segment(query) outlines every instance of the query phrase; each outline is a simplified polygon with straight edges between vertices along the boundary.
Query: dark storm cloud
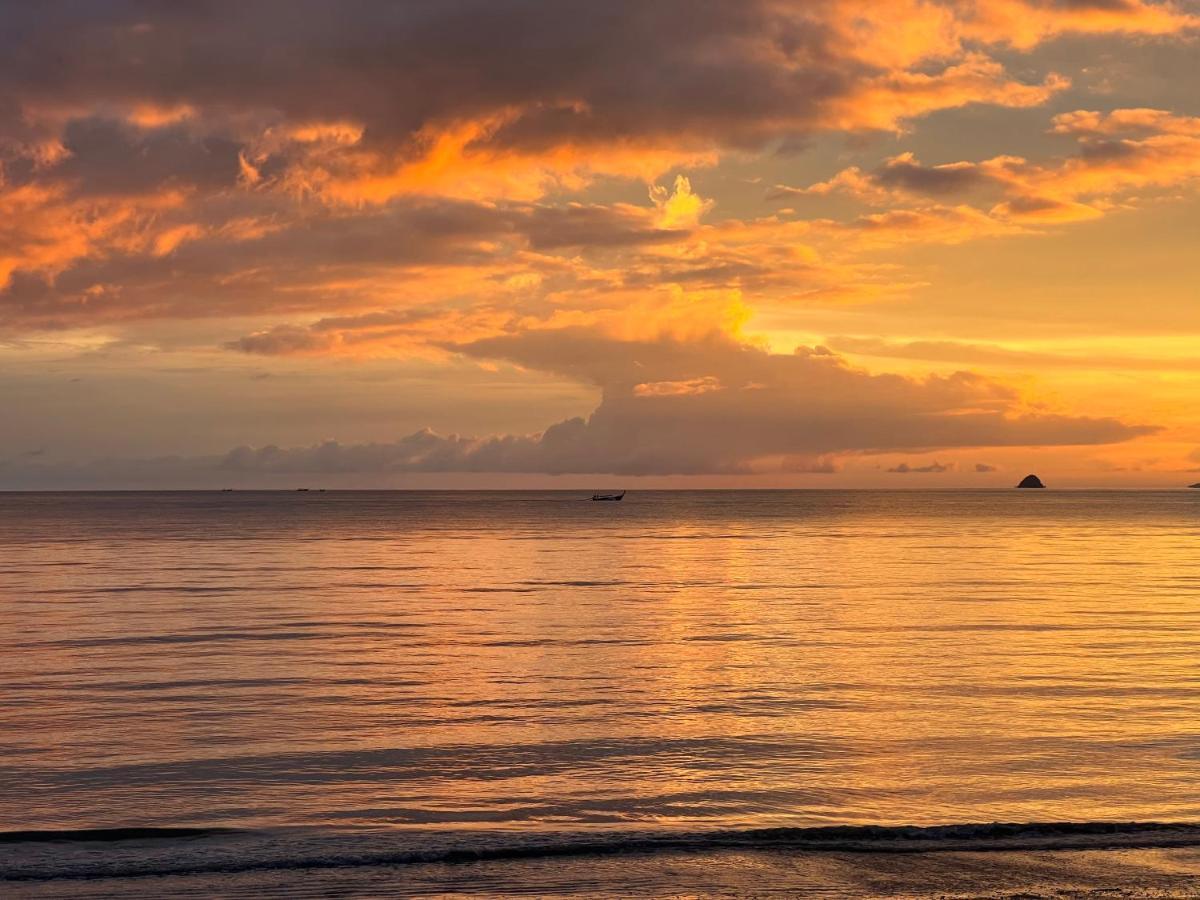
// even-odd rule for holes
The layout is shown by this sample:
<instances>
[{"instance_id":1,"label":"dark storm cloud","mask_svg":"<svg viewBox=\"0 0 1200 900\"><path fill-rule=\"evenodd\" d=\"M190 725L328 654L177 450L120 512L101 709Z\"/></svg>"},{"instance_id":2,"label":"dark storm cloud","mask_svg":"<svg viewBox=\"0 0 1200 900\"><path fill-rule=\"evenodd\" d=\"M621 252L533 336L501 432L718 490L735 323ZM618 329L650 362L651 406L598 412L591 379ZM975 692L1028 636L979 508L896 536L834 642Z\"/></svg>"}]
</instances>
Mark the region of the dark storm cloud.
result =
<instances>
[{"instance_id":1,"label":"dark storm cloud","mask_svg":"<svg viewBox=\"0 0 1200 900\"><path fill-rule=\"evenodd\" d=\"M110 119L91 117L69 121L61 139L68 156L55 169L55 176L73 183L78 194L144 194L172 185L211 190L233 187L238 177L240 144L226 137L191 134L184 125L144 130Z\"/></svg>"},{"instance_id":2,"label":"dark storm cloud","mask_svg":"<svg viewBox=\"0 0 1200 900\"><path fill-rule=\"evenodd\" d=\"M153 100L159 103L276 110L293 119L353 118L366 124L371 141L405 137L430 122L483 115L507 106L535 104L530 114L489 138L495 144L538 148L570 136L575 140L687 130L744 140L758 140L770 131L767 121L782 113L794 122L848 86L844 63L828 53L825 26L778 15L762 0L734 4L715 0L589 3L520 0L449 0L433 3L271 1L255 2L153 3L128 1L99 4L20 4L6 10L7 26L0 35L0 79L6 96L50 104ZM806 66L794 73L751 51L760 41ZM569 105L582 98L587 109Z\"/></svg>"}]
</instances>

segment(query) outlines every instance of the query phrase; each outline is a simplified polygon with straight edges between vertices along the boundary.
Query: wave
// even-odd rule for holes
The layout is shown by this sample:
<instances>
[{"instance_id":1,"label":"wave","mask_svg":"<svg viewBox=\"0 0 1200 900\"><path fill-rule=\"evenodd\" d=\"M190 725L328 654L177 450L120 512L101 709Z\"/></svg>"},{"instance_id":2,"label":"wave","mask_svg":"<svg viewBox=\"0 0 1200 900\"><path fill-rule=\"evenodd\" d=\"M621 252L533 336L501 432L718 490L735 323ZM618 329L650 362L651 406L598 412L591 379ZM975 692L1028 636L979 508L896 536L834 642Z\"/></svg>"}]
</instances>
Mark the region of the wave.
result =
<instances>
[{"instance_id":1,"label":"wave","mask_svg":"<svg viewBox=\"0 0 1200 900\"><path fill-rule=\"evenodd\" d=\"M645 832L587 835L453 835L458 844L395 849L395 845L424 835L374 833L366 837L326 841L311 832L294 844L279 840L283 832L254 832L217 828L163 828L141 827L0 833L0 844L104 841L128 851L108 859L91 851L76 863L56 853L53 864L0 865L0 881L35 881L187 875L232 875L270 870L335 869L432 864L459 864L632 854L721 852L727 850L772 852L917 854L943 852L1056 851L1179 847L1200 846L1200 824L1166 823L1055 822L964 824L932 826L830 826L799 828L783 827L684 833ZM145 841L185 841L190 844L187 854L174 857L144 853ZM230 835L236 842L197 853L196 839ZM260 849L241 841L256 834L268 839Z\"/></svg>"},{"instance_id":2,"label":"wave","mask_svg":"<svg viewBox=\"0 0 1200 900\"><path fill-rule=\"evenodd\" d=\"M169 827L131 826L125 827L55 830L28 830L0 832L0 844L60 842L111 842L154 839L192 838L236 833L236 829L205 827Z\"/></svg>"}]
</instances>

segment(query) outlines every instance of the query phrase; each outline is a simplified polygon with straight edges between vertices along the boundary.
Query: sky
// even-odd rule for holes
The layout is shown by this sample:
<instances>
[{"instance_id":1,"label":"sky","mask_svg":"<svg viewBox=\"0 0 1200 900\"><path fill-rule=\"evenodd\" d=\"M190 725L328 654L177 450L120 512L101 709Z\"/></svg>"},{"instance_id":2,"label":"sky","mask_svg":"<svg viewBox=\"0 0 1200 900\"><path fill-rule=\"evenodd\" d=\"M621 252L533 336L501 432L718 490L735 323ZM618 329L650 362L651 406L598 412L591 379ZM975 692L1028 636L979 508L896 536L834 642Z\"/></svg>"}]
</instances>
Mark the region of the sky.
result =
<instances>
[{"instance_id":1,"label":"sky","mask_svg":"<svg viewBox=\"0 0 1200 900\"><path fill-rule=\"evenodd\" d=\"M563 0L64 2L0 4L0 488L1007 487L1032 471L1053 487L1178 487L1200 480L1200 1L1110 0Z\"/></svg>"}]
</instances>

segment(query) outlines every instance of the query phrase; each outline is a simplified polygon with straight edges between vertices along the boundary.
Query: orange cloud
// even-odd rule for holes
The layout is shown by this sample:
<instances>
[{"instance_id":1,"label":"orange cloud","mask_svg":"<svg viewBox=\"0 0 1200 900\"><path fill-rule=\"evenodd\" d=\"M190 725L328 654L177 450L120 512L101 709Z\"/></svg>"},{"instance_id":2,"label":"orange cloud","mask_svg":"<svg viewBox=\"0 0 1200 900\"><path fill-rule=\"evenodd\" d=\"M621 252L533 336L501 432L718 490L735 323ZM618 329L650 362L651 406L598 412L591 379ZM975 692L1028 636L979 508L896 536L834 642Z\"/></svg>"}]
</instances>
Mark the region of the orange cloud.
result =
<instances>
[{"instance_id":1,"label":"orange cloud","mask_svg":"<svg viewBox=\"0 0 1200 900\"><path fill-rule=\"evenodd\" d=\"M521 120L521 110L507 110L485 119L461 122L451 126L424 129L399 153L355 150L311 166L309 158L287 173L282 183L289 189L307 191L338 203L384 203L401 196L441 196L478 200L536 201L552 190L582 190L596 177L610 175L653 181L661 173L677 166L693 167L715 163L718 155L710 148L651 144L620 140L585 147L566 142L537 153L526 153L488 145L501 128Z\"/></svg>"},{"instance_id":2,"label":"orange cloud","mask_svg":"<svg viewBox=\"0 0 1200 900\"><path fill-rule=\"evenodd\" d=\"M180 103L169 105L164 105L151 102L137 102L130 107L126 114L126 119L141 128L150 129L159 128L191 119L196 115L196 109L188 103Z\"/></svg>"},{"instance_id":3,"label":"orange cloud","mask_svg":"<svg viewBox=\"0 0 1200 900\"><path fill-rule=\"evenodd\" d=\"M998 196L985 210L968 205L892 209L860 217L844 226L869 236L954 243L974 237L1020 232L1022 223L1065 223L1096 218L1120 203L1129 201L1134 190L1187 185L1200 176L1200 119L1176 116L1161 110L1121 109L1105 113L1078 111L1055 116L1052 133L1077 137L1081 144L1076 156L1039 163L1013 156L1000 156L978 162L962 161L926 166L910 152L891 157L873 172L850 166L824 181L800 188L777 186L768 195L773 199L844 194L874 206L892 205L913 197Z\"/></svg>"},{"instance_id":4,"label":"orange cloud","mask_svg":"<svg viewBox=\"0 0 1200 900\"><path fill-rule=\"evenodd\" d=\"M636 384L633 388L633 394L637 397L655 397L689 395L700 394L722 389L722 384L713 375L679 381L665 381L642 383Z\"/></svg>"},{"instance_id":5,"label":"orange cloud","mask_svg":"<svg viewBox=\"0 0 1200 900\"><path fill-rule=\"evenodd\" d=\"M1118 0L1110 2L1059 3L1048 0L977 0L967 5L963 20L963 32L965 36L990 42L1006 43L1022 49L1028 49L1050 38L1065 34L1114 34L1173 35L1200 27L1200 18L1183 12L1173 3L1156 3L1143 0Z\"/></svg>"},{"instance_id":6,"label":"orange cloud","mask_svg":"<svg viewBox=\"0 0 1200 900\"><path fill-rule=\"evenodd\" d=\"M1021 228L968 205L935 205L912 209L896 209L864 215L845 223L825 222L826 228L852 233L859 247L889 246L900 243L924 243L957 244L982 237L1021 233Z\"/></svg>"},{"instance_id":7,"label":"orange cloud","mask_svg":"<svg viewBox=\"0 0 1200 900\"><path fill-rule=\"evenodd\" d=\"M1200 27L1200 19L1182 11L1176 3L1148 2L1144 0L1097 0L1093 2L1058 2L1054 0L961 0L947 4L926 0L849 0L826 4L825 20L838 36L840 51L870 64L903 69L930 59L953 57L968 43L1001 44L1027 50L1045 41L1066 34L1114 34L1164 36L1184 33Z\"/></svg>"},{"instance_id":8,"label":"orange cloud","mask_svg":"<svg viewBox=\"0 0 1200 900\"><path fill-rule=\"evenodd\" d=\"M110 252L168 252L191 233L187 229L159 234L154 229L155 216L162 211L180 207L184 197L169 193L140 204L111 199L89 201L73 199L65 186L26 184L9 189L0 186L0 289L10 285L15 272L42 272L52 277L80 260Z\"/></svg>"},{"instance_id":9,"label":"orange cloud","mask_svg":"<svg viewBox=\"0 0 1200 900\"><path fill-rule=\"evenodd\" d=\"M906 121L940 110L951 109L978 103L1020 108L1040 105L1070 86L1070 79L1053 72L1039 84L1025 84L1012 80L998 62L980 54L969 54L963 61L935 74L902 70L888 73L866 81L854 91L834 104L825 123L825 127L846 130L900 130Z\"/></svg>"},{"instance_id":10,"label":"orange cloud","mask_svg":"<svg viewBox=\"0 0 1200 900\"><path fill-rule=\"evenodd\" d=\"M502 109L486 117L424 127L398 150L367 149L361 145L361 131L341 130L338 144L322 143L320 153L303 153L279 180L281 188L342 203L384 203L402 196L445 196L466 199L536 201L552 191L581 191L600 177L635 178L649 183L673 168L695 168L717 164L726 141L718 134L695 133L685 129L672 134L594 136L584 143L566 134L531 151L506 141L505 135L544 113L544 104ZM845 93L812 109L782 115L755 127L765 140L773 132L833 130L899 130L909 121L935 111L979 103L1013 107L1038 106L1069 85L1069 80L1055 73L1033 86L1012 80L1000 64L976 52L934 74L897 69L854 82ZM565 115L587 122L592 113L585 102L564 104ZM696 208L689 213L694 219L704 211Z\"/></svg>"},{"instance_id":11,"label":"orange cloud","mask_svg":"<svg viewBox=\"0 0 1200 900\"><path fill-rule=\"evenodd\" d=\"M1177 116L1166 110L1143 108L1130 108L1102 112L1082 110L1059 114L1053 118L1052 133L1086 137L1110 136L1142 131L1151 133L1193 136L1200 136L1200 117Z\"/></svg>"},{"instance_id":12,"label":"orange cloud","mask_svg":"<svg viewBox=\"0 0 1200 900\"><path fill-rule=\"evenodd\" d=\"M277 283L271 294L314 295L325 289L339 310L354 286L383 285L382 265L351 275L349 262L315 276L308 266L313 200L328 205L346 233L342 253L358 239L370 243L371 210L417 201L470 201L491 211L495 226L456 243L458 263L494 266L484 274L457 273L461 290L490 278L535 278L546 293L596 292L667 283L791 290L794 296L870 295L878 290L864 270L814 247L835 229L827 221L702 224L713 206L676 173L673 189L652 188L653 212L569 200L608 177L654 182L672 169L712 166L725 157L823 131L901 130L928 113L978 103L1023 107L1044 103L1069 83L1056 73L1019 81L985 49L990 45L1028 46L1062 33L1181 34L1196 23L1170 4L1142 2L1064 5L1013 0L782 3L752 0L737 10L666 4L620 16L537 7L532 20L445 8L415 20L362 10L349 32L390 35L398 48L378 57L363 43L360 58L328 52L329 23L315 10L285 37L312 72L303 78L260 80L261 62L241 41L271 4L181 18L167 7L139 23L123 22L118 8L97 15L115 27L64 35L71 22L30 17L22 55L9 54L0 107L20 113L0 123L0 144L23 180L7 188L11 236L0 264L3 284L19 271L44 279L89 260L116 284L119 254L171 257L179 280L216 267L217 243L261 242L275 253L265 266L232 253L228 272L204 274L223 286ZM1011 233L1020 222L1058 222L1100 215L1113 191L1176 183L1194 171L1195 122L1152 109L1056 119L1056 129L1094 143L1082 159L1056 170L991 161L927 167L933 178L1007 177L1007 191L986 214L952 203L867 215L841 228L873 247L908 236L951 244L967 233ZM806 193L847 191L884 207L897 187L852 167ZM547 51L542 72L498 37L534 26L569 49ZM48 81L22 72L23 59L48 57L68 37L80 48ZM475 33L473 15L491 24L487 53L467 53L446 35ZM512 220L511 205L547 202L562 214L539 211L530 227ZM187 286L181 280L169 303L145 301L143 309L184 311ZM293 272L277 262L287 234L297 237ZM664 42L662 27L684 16L690 27ZM1100 138L1136 129L1146 133L1102 147ZM896 157L887 169L918 171L919 162ZM150 263L130 258L126 266L152 280ZM213 55L226 61L229 77L212 78ZM83 274L65 310L91 290ZM183 198L177 215L163 215L167 197ZM610 75L618 58L625 69L620 91ZM359 308L379 308L386 298L362 298ZM213 307L199 290L195 315ZM134 301L112 314L138 315ZM571 43L590 28L598 40Z\"/></svg>"}]
</instances>

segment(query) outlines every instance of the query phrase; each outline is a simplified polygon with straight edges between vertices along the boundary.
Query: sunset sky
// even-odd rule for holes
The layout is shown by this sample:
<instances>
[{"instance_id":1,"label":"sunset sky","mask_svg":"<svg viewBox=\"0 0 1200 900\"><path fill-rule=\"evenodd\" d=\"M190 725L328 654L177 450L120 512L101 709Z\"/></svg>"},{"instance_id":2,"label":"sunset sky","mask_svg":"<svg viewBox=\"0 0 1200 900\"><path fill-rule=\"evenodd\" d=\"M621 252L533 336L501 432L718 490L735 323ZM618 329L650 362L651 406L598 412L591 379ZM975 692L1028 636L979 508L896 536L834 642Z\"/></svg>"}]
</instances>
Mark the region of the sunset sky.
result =
<instances>
[{"instance_id":1,"label":"sunset sky","mask_svg":"<svg viewBox=\"0 0 1200 900\"><path fill-rule=\"evenodd\" d=\"M1053 487L1184 486L1200 476L1200 3L1138 0L635 0L526 0L4 3L0 19L0 488L275 487L1003 487L1034 471Z\"/></svg>"}]
</instances>

